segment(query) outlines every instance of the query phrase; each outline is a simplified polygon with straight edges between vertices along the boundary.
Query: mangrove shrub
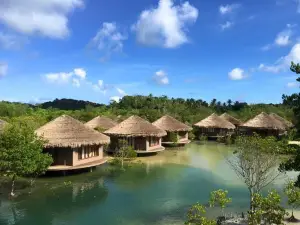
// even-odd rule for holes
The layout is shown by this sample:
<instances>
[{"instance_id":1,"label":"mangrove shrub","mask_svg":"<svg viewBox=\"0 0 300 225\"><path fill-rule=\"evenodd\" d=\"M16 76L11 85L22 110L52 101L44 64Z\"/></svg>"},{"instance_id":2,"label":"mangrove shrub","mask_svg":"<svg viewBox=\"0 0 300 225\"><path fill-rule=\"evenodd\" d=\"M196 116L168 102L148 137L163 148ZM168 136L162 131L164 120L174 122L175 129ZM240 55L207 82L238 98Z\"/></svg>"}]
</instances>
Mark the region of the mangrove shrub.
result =
<instances>
[{"instance_id":1,"label":"mangrove shrub","mask_svg":"<svg viewBox=\"0 0 300 225\"><path fill-rule=\"evenodd\" d=\"M12 182L11 191L11 195L14 196L14 186L15 182L18 177L28 177L28 176L33 178L42 174L48 169L52 162L52 157L48 154L43 153L43 146L45 142L42 138L38 137L34 132L33 128L24 123L14 123L9 125L5 127L4 132L0 136L0 170L3 175L10 177Z\"/></svg>"}]
</instances>

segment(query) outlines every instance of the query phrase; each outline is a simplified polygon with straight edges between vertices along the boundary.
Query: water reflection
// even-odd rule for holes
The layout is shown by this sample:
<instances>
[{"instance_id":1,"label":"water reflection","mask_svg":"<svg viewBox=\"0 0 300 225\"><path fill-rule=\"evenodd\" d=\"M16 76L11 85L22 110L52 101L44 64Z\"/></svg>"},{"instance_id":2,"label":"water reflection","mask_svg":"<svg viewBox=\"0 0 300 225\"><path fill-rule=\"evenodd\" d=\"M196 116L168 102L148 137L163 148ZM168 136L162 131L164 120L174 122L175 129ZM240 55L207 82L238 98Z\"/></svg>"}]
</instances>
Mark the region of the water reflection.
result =
<instances>
[{"instance_id":1,"label":"water reflection","mask_svg":"<svg viewBox=\"0 0 300 225\"><path fill-rule=\"evenodd\" d=\"M45 225L56 224L60 224L60 221L66 221L66 218L74 214L82 213L95 205L104 201L108 195L108 190L104 183L103 177L87 183L66 183L61 187L44 189L37 192L30 196L21 196L14 202L2 199L1 202L0 218L1 224L41 224Z\"/></svg>"},{"instance_id":2,"label":"water reflection","mask_svg":"<svg viewBox=\"0 0 300 225\"><path fill-rule=\"evenodd\" d=\"M183 224L185 213L190 206L196 202L206 204L211 191L217 189L227 189L234 203L227 208L229 212L245 212L249 206L248 190L228 165L225 158L232 154L232 147L211 143L202 144L192 143L183 149L169 150L154 156L140 158L136 160L143 162L126 168L126 172L116 171L108 173L102 171L109 171L102 167L95 172L63 178L40 179L37 184L42 187L29 196L22 196L11 202L3 199L0 206L0 224L14 224L31 225L35 224L52 225L70 224L75 225L88 225L111 224L115 225L128 224L150 225L163 224ZM64 181L71 181L70 185L62 185ZM276 187L281 189L282 185L278 182ZM217 213L210 210L209 215Z\"/></svg>"}]
</instances>

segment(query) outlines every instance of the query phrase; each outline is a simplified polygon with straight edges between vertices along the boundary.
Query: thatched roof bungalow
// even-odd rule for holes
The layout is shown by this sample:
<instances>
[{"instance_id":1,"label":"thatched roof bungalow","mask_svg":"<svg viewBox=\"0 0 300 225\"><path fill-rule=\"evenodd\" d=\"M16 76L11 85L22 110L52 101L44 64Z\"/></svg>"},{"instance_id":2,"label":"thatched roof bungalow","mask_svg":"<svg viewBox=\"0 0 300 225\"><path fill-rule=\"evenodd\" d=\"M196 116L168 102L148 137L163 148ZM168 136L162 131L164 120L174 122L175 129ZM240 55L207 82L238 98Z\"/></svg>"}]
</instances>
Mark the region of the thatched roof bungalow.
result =
<instances>
[{"instance_id":1,"label":"thatched roof bungalow","mask_svg":"<svg viewBox=\"0 0 300 225\"><path fill-rule=\"evenodd\" d=\"M102 116L98 116L84 124L91 129L96 129L102 131L108 130L118 124L116 122L109 118Z\"/></svg>"},{"instance_id":2,"label":"thatched roof bungalow","mask_svg":"<svg viewBox=\"0 0 300 225\"><path fill-rule=\"evenodd\" d=\"M213 113L208 117L193 125L198 128L197 136L201 136L202 135L206 136L210 138L214 138L223 137L229 134L235 129L235 125L225 119L222 118L217 115L218 114Z\"/></svg>"},{"instance_id":3,"label":"thatched roof bungalow","mask_svg":"<svg viewBox=\"0 0 300 225\"><path fill-rule=\"evenodd\" d=\"M270 116L274 119L278 120L279 121L285 126L286 130L287 130L293 127L294 126L291 122L280 116L274 113L270 113L269 116Z\"/></svg>"},{"instance_id":4,"label":"thatched roof bungalow","mask_svg":"<svg viewBox=\"0 0 300 225\"><path fill-rule=\"evenodd\" d=\"M153 125L149 122L145 120L138 116L132 116L118 124L114 127L104 132L106 135L110 136L111 140L111 144L109 148L110 151L116 151L119 147L119 141L120 139L124 140L125 139L133 148L138 153L148 153L159 152L165 149L161 146L161 140L163 136L167 135L166 131L163 130Z\"/></svg>"},{"instance_id":5,"label":"thatched roof bungalow","mask_svg":"<svg viewBox=\"0 0 300 225\"><path fill-rule=\"evenodd\" d=\"M220 117L223 119L224 119L235 125L237 127L241 125L242 123L242 121L232 116L227 113L223 113Z\"/></svg>"},{"instance_id":6,"label":"thatched roof bungalow","mask_svg":"<svg viewBox=\"0 0 300 225\"><path fill-rule=\"evenodd\" d=\"M193 129L192 128L185 124L168 115L166 115L152 123L154 125L167 132L167 136L163 137L162 140L162 144L165 145L171 144L182 145L186 144L190 142L188 138L188 132ZM178 141L174 142L174 138ZM174 137L173 139L172 135L176 135Z\"/></svg>"},{"instance_id":7,"label":"thatched roof bungalow","mask_svg":"<svg viewBox=\"0 0 300 225\"><path fill-rule=\"evenodd\" d=\"M239 132L244 134L251 135L254 133L256 133L262 136L278 136L284 132L285 128L285 126L278 120L264 112L260 113L260 114L249 120L245 123L241 125L240 124Z\"/></svg>"},{"instance_id":8,"label":"thatched roof bungalow","mask_svg":"<svg viewBox=\"0 0 300 225\"><path fill-rule=\"evenodd\" d=\"M36 134L44 138L47 142L44 147L44 151L52 155L53 159L53 163L48 170L72 170L93 167L105 163L106 161L103 156L103 145L107 144L111 141L109 137L85 126L83 123L67 115L63 115L48 123L36 130Z\"/></svg>"}]
</instances>

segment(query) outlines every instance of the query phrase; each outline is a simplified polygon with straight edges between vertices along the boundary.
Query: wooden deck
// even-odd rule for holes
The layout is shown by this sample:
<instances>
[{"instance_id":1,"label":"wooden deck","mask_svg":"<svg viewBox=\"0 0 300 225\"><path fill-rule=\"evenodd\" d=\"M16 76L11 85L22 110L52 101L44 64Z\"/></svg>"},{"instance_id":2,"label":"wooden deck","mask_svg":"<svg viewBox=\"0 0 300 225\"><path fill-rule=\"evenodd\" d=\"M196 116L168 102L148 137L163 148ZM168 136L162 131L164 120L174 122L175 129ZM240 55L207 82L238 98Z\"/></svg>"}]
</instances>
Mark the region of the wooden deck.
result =
<instances>
[{"instance_id":1,"label":"wooden deck","mask_svg":"<svg viewBox=\"0 0 300 225\"><path fill-rule=\"evenodd\" d=\"M160 152L165 150L165 148L163 147L158 147L160 148L155 148L155 149L144 151L146 150L136 150L136 153L139 154L148 154Z\"/></svg>"},{"instance_id":2,"label":"wooden deck","mask_svg":"<svg viewBox=\"0 0 300 225\"><path fill-rule=\"evenodd\" d=\"M162 142L162 145L169 146L175 146L175 147L179 146L183 146L190 143L192 141L188 140L181 140L183 141L173 142Z\"/></svg>"},{"instance_id":3,"label":"wooden deck","mask_svg":"<svg viewBox=\"0 0 300 225\"><path fill-rule=\"evenodd\" d=\"M289 141L288 144L300 145L300 141Z\"/></svg>"},{"instance_id":4,"label":"wooden deck","mask_svg":"<svg viewBox=\"0 0 300 225\"><path fill-rule=\"evenodd\" d=\"M99 160L92 162L87 163L75 166L68 166L62 165L50 166L48 169L48 171L61 171L76 170L81 169L94 167L100 165L101 165L107 162L107 159L103 159Z\"/></svg>"}]
</instances>

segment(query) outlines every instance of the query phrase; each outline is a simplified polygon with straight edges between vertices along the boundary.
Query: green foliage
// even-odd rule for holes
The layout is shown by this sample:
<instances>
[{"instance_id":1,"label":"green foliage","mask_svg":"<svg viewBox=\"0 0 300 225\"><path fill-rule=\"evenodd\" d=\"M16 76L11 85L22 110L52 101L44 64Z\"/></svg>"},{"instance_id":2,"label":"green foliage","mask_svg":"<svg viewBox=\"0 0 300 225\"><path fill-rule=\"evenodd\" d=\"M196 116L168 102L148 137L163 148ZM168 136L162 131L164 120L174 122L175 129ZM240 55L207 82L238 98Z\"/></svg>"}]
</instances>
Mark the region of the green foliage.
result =
<instances>
[{"instance_id":1,"label":"green foliage","mask_svg":"<svg viewBox=\"0 0 300 225\"><path fill-rule=\"evenodd\" d=\"M102 133L107 130L108 129L106 129L102 127L97 127L94 129L98 131L98 132Z\"/></svg>"},{"instance_id":2,"label":"green foliage","mask_svg":"<svg viewBox=\"0 0 300 225\"><path fill-rule=\"evenodd\" d=\"M32 128L25 123L18 123L10 124L4 128L4 132L0 136L0 170L3 174L12 177L12 194L14 194L14 190L13 188L14 182L17 177L23 177L27 176L34 177L38 176L44 173L52 163L52 158L50 155L42 153L45 141L37 136Z\"/></svg>"},{"instance_id":3,"label":"green foliage","mask_svg":"<svg viewBox=\"0 0 300 225\"><path fill-rule=\"evenodd\" d=\"M194 140L195 139L195 135L193 131L189 131L188 134L188 139L190 140Z\"/></svg>"},{"instance_id":4,"label":"green foliage","mask_svg":"<svg viewBox=\"0 0 300 225\"><path fill-rule=\"evenodd\" d=\"M225 141L224 137L220 136L219 135L216 141L220 143L224 143L224 139Z\"/></svg>"},{"instance_id":5,"label":"green foliage","mask_svg":"<svg viewBox=\"0 0 300 225\"><path fill-rule=\"evenodd\" d=\"M131 160L137 157L137 154L131 146L129 146L127 141L125 140L119 140L118 144L119 148L115 154L114 157L113 164L117 165L121 165L121 168L124 169L124 161L127 160Z\"/></svg>"},{"instance_id":6,"label":"green foliage","mask_svg":"<svg viewBox=\"0 0 300 225\"><path fill-rule=\"evenodd\" d=\"M233 143L233 140L231 136L229 135L228 134L225 138L225 144L230 145Z\"/></svg>"},{"instance_id":7,"label":"green foliage","mask_svg":"<svg viewBox=\"0 0 300 225\"><path fill-rule=\"evenodd\" d=\"M297 129L293 128L293 129L288 130L287 135L288 140L291 141L295 139L297 134Z\"/></svg>"},{"instance_id":8,"label":"green foliage","mask_svg":"<svg viewBox=\"0 0 300 225\"><path fill-rule=\"evenodd\" d=\"M296 64L292 62L291 63L291 68L290 66L291 71L297 74L300 74L300 64L298 64L300 63Z\"/></svg>"},{"instance_id":9,"label":"green foliage","mask_svg":"<svg viewBox=\"0 0 300 225\"><path fill-rule=\"evenodd\" d=\"M286 104L253 104L249 105L246 103L229 100L224 103L214 100L211 105L200 99L195 99L169 98L166 96L155 97L151 95L147 96L135 95L137 96L126 96L118 103L114 102L108 105L98 104L90 102L68 99L55 100L38 105L33 105L17 103L0 102L0 117L8 120L9 123L12 118L20 118L20 121L27 117L35 118L36 126L40 126L63 114L69 115L81 121L86 122L99 115L107 116L113 119L124 119L132 115L138 115L152 122L162 116L168 114L185 123L193 124L208 116L214 112L220 113L227 112L243 121L247 120L258 114L262 111L268 112L273 112L286 118L292 120L293 118L293 112L290 106Z\"/></svg>"},{"instance_id":10,"label":"green foliage","mask_svg":"<svg viewBox=\"0 0 300 225\"><path fill-rule=\"evenodd\" d=\"M176 132L169 132L167 133L168 137L167 135L169 141L175 143L179 142L178 141L178 137Z\"/></svg>"},{"instance_id":11,"label":"green foliage","mask_svg":"<svg viewBox=\"0 0 300 225\"><path fill-rule=\"evenodd\" d=\"M223 215L224 213L224 208L225 208L227 204L231 203L232 199L227 196L229 191L220 189L215 191L214 191L210 193L210 199L209 201L210 207L214 207L217 206L221 208L222 212Z\"/></svg>"},{"instance_id":12,"label":"green foliage","mask_svg":"<svg viewBox=\"0 0 300 225\"><path fill-rule=\"evenodd\" d=\"M293 181L289 181L286 185L284 189L284 193L287 195L288 199L288 204L292 209L292 214L291 219L295 219L293 213L294 209L299 208L300 206L300 188L295 186L295 183Z\"/></svg>"},{"instance_id":13,"label":"green foliage","mask_svg":"<svg viewBox=\"0 0 300 225\"><path fill-rule=\"evenodd\" d=\"M233 156L228 158L227 160L237 175L246 185L249 191L250 197L250 208L253 209L253 195L260 192L263 188L270 184L280 176L281 172L276 170L276 169L280 162L280 158L277 153L283 152L287 147L287 146L278 141L273 137L262 138L256 134L252 136L243 136L237 137L235 145L236 147L236 152Z\"/></svg>"},{"instance_id":14,"label":"green foliage","mask_svg":"<svg viewBox=\"0 0 300 225\"><path fill-rule=\"evenodd\" d=\"M283 104L287 105L292 108L296 119L295 124L298 131L296 135L299 139L300 133L300 94L293 94L290 96L283 95ZM300 151L298 146L296 146L297 150L295 151L295 155L286 162L282 163L280 166L280 170L285 171L300 171ZM300 74L300 65L292 62L291 65L291 71L297 74ZM299 174L296 182L295 185L300 188L300 176ZM299 83L300 79L298 76L297 80ZM295 137L292 138L295 139Z\"/></svg>"},{"instance_id":15,"label":"green foliage","mask_svg":"<svg viewBox=\"0 0 300 225\"><path fill-rule=\"evenodd\" d=\"M264 222L263 224L274 224L283 225L284 216L286 215L285 209L281 206L281 200L280 196L277 192L276 190L270 190L265 198L261 194L257 193L256 192L253 196L252 205L253 203L253 210L248 211L248 224L251 225L255 225L260 224Z\"/></svg>"},{"instance_id":16,"label":"green foliage","mask_svg":"<svg viewBox=\"0 0 300 225\"><path fill-rule=\"evenodd\" d=\"M240 136L236 138L235 144L239 151L245 152L254 151L258 153L277 154L281 154L287 152L289 152L291 147L289 146L285 143L281 141L278 141L275 137L271 136L267 137L260 137L259 135L255 134L251 136Z\"/></svg>"},{"instance_id":17,"label":"green foliage","mask_svg":"<svg viewBox=\"0 0 300 225\"><path fill-rule=\"evenodd\" d=\"M187 215L187 221L184 223L187 225L216 225L216 221L214 220L210 220L205 217L206 211L206 210L205 206L204 206L199 203L197 203L194 205L188 210Z\"/></svg>"},{"instance_id":18,"label":"green foliage","mask_svg":"<svg viewBox=\"0 0 300 225\"><path fill-rule=\"evenodd\" d=\"M202 134L199 136L199 140L204 142L208 140L208 137L206 135Z\"/></svg>"}]
</instances>

